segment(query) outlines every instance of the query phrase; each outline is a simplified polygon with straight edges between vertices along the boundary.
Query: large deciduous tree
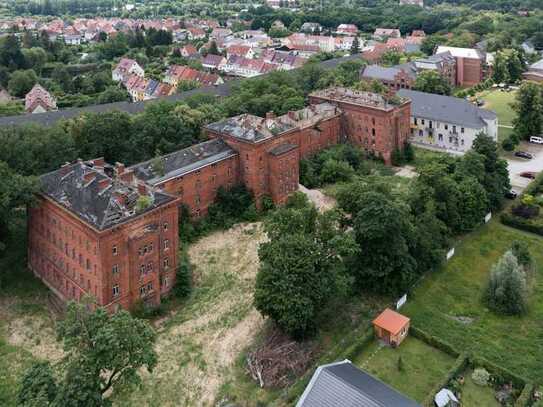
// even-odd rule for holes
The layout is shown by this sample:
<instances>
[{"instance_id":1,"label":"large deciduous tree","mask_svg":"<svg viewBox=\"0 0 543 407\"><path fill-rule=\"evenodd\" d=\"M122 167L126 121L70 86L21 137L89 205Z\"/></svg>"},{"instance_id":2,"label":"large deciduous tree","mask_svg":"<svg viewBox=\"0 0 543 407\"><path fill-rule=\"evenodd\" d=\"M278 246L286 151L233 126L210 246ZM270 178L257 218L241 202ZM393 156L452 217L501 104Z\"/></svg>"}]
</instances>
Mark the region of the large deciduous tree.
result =
<instances>
[{"instance_id":1,"label":"large deciduous tree","mask_svg":"<svg viewBox=\"0 0 543 407\"><path fill-rule=\"evenodd\" d=\"M526 139L532 136L541 134L543 127L543 86L534 82L526 82L521 85L516 97L513 107L517 115L513 122L516 134L521 138Z\"/></svg>"},{"instance_id":2,"label":"large deciduous tree","mask_svg":"<svg viewBox=\"0 0 543 407\"><path fill-rule=\"evenodd\" d=\"M451 87L448 81L441 75L437 72L428 70L423 72L418 75L414 85L414 89L422 92L438 94L443 95L451 95Z\"/></svg>"}]
</instances>

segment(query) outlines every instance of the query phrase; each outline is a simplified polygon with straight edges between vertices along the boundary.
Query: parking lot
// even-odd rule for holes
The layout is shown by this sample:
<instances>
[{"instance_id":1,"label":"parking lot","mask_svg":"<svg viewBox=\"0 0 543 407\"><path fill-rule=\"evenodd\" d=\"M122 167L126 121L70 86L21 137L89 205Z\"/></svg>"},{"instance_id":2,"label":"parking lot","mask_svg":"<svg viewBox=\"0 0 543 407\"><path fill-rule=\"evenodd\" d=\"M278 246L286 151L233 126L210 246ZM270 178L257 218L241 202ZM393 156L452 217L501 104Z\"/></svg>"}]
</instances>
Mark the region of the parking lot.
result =
<instances>
[{"instance_id":1,"label":"parking lot","mask_svg":"<svg viewBox=\"0 0 543 407\"><path fill-rule=\"evenodd\" d=\"M543 145L541 145L525 142L521 142L521 143L517 150L531 153L534 157L530 160L516 157L511 153L507 153L505 157L508 161L510 178L512 187L515 191L520 192L531 182L531 179L521 177L519 173L526 171L538 172L543 171Z\"/></svg>"}]
</instances>

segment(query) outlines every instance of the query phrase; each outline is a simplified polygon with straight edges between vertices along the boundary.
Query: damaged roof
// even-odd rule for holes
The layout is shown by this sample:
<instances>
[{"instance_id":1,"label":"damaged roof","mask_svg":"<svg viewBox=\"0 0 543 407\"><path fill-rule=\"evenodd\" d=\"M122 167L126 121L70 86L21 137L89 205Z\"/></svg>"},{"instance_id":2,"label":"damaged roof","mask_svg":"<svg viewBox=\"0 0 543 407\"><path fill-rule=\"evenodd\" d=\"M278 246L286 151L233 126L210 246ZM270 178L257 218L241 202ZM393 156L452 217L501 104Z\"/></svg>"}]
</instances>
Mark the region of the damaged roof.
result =
<instances>
[{"instance_id":1,"label":"damaged roof","mask_svg":"<svg viewBox=\"0 0 543 407\"><path fill-rule=\"evenodd\" d=\"M289 123L284 123L274 118L263 118L249 114L244 114L232 117L207 125L206 128L218 133L227 135L245 141L255 143L269 139L295 128L295 126Z\"/></svg>"},{"instance_id":2,"label":"damaged roof","mask_svg":"<svg viewBox=\"0 0 543 407\"><path fill-rule=\"evenodd\" d=\"M136 177L143 180L152 185L156 185L174 177L179 177L203 167L236 155L238 153L230 147L221 139L214 139L212 140L197 144L182 150L177 151L130 167L134 172ZM157 165L157 159L161 168L157 169L152 167Z\"/></svg>"},{"instance_id":3,"label":"damaged roof","mask_svg":"<svg viewBox=\"0 0 543 407\"><path fill-rule=\"evenodd\" d=\"M140 214L136 212L136 204L139 198L144 195L150 198L150 205L142 212L146 212L176 199L167 194L145 188L145 193L140 192L137 186L106 175L104 167L95 166L93 162L78 161L71 164L67 164L55 171L40 176L40 182L42 193L70 211L81 219L99 230L103 230L121 223Z\"/></svg>"}]
</instances>

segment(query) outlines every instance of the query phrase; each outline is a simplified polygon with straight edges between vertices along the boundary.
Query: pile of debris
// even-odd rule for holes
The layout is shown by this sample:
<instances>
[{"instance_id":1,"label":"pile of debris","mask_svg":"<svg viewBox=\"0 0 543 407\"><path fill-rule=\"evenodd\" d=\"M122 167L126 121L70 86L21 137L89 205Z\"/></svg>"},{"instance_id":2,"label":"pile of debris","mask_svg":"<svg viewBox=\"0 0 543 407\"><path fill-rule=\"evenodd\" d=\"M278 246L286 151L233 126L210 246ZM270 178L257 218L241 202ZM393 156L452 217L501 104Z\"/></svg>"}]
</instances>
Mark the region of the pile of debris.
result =
<instances>
[{"instance_id":1,"label":"pile of debris","mask_svg":"<svg viewBox=\"0 0 543 407\"><path fill-rule=\"evenodd\" d=\"M247 359L247 366L249 373L253 379L259 383L260 387L271 387L280 388L285 387L291 384L305 372L313 360L317 353L315 344L311 342L297 342L278 330L274 330L260 346L248 354Z\"/></svg>"}]
</instances>

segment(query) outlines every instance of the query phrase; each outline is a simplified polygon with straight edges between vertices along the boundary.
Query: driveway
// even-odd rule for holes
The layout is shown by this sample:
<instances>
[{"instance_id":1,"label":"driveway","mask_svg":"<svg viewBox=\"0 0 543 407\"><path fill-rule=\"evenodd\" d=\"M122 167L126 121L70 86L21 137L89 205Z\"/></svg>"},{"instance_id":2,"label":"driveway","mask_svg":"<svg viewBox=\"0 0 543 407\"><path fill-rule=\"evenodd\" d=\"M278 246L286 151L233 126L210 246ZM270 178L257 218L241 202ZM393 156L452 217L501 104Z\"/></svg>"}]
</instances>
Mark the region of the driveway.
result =
<instances>
[{"instance_id":1,"label":"driveway","mask_svg":"<svg viewBox=\"0 0 543 407\"><path fill-rule=\"evenodd\" d=\"M532 180L525 178L519 176L520 172L529 171L538 172L543 171L543 145L534 144L522 141L518 148L519 151L525 151L531 153L535 158L528 160L516 157L511 153L507 153L505 157L508 163L511 184L514 190L518 192L522 191Z\"/></svg>"}]
</instances>

